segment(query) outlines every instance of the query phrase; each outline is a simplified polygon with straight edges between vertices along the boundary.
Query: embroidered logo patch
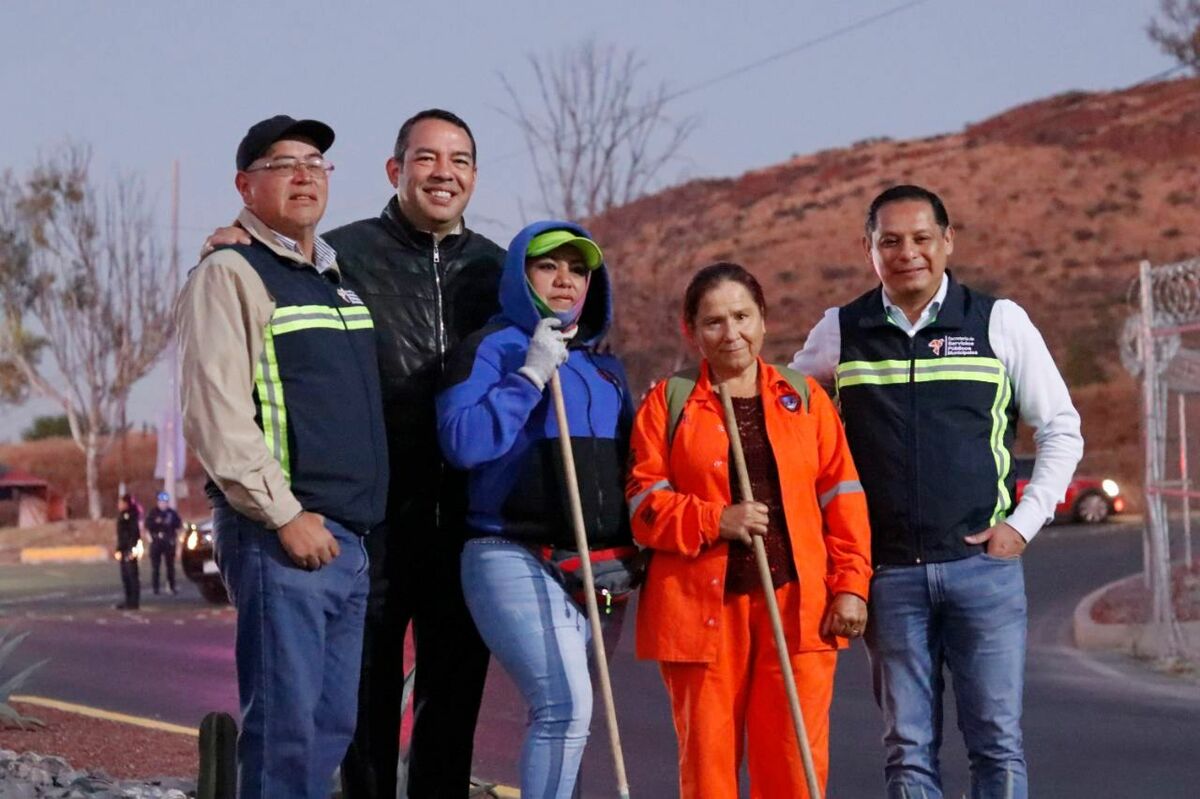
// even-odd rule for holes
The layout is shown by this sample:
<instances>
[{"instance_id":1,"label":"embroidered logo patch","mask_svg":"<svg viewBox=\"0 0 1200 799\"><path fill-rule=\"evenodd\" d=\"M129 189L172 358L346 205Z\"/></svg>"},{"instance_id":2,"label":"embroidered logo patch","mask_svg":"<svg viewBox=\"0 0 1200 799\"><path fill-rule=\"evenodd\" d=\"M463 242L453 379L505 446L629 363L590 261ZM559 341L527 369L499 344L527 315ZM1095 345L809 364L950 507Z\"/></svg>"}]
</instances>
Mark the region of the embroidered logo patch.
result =
<instances>
[{"instance_id":1,"label":"embroidered logo patch","mask_svg":"<svg viewBox=\"0 0 1200 799\"><path fill-rule=\"evenodd\" d=\"M337 289L338 296L346 303L354 305L363 305L364 303L354 291L343 287Z\"/></svg>"},{"instance_id":2,"label":"embroidered logo patch","mask_svg":"<svg viewBox=\"0 0 1200 799\"><path fill-rule=\"evenodd\" d=\"M935 356L940 356L942 347L945 343L945 339L941 338L932 340L927 344Z\"/></svg>"}]
</instances>

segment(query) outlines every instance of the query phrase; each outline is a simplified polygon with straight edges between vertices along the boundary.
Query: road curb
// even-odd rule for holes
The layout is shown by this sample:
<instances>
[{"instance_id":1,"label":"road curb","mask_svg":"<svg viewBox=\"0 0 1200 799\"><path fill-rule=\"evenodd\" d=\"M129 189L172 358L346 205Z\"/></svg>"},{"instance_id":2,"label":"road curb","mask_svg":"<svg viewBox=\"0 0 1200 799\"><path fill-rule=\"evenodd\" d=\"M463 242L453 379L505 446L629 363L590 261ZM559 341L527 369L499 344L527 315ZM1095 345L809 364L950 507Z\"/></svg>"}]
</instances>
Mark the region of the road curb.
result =
<instances>
[{"instance_id":1,"label":"road curb","mask_svg":"<svg viewBox=\"0 0 1200 799\"><path fill-rule=\"evenodd\" d=\"M1075 645L1083 650L1120 651L1134 655L1158 657L1168 652L1168 630L1165 625L1145 624L1098 623L1093 619L1092 610L1101 597L1113 588L1143 578L1140 572L1110 582L1087 594L1077 605L1074 611L1072 623ZM1180 622L1179 626L1187 649L1194 652L1200 652L1200 622Z\"/></svg>"},{"instance_id":2,"label":"road curb","mask_svg":"<svg viewBox=\"0 0 1200 799\"><path fill-rule=\"evenodd\" d=\"M101 562L111 559L111 554L106 547L98 545L76 545L74 546L28 547L20 549L20 563L27 564L58 562Z\"/></svg>"},{"instance_id":3,"label":"road curb","mask_svg":"<svg viewBox=\"0 0 1200 799\"><path fill-rule=\"evenodd\" d=\"M129 724L134 726L195 737L199 735L197 729L169 723L153 719L124 714L48 698L29 695L12 695L11 701L44 707L98 719Z\"/></svg>"}]
</instances>

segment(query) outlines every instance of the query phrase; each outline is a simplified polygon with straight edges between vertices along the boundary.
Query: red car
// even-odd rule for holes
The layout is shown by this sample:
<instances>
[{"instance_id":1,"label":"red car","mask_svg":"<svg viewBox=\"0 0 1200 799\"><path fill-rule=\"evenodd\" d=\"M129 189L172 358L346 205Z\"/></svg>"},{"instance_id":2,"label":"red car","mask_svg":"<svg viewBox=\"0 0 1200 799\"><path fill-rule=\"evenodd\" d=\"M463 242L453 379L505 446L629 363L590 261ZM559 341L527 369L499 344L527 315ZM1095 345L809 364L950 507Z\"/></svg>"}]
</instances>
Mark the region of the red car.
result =
<instances>
[{"instance_id":1,"label":"red car","mask_svg":"<svg viewBox=\"0 0 1200 799\"><path fill-rule=\"evenodd\" d=\"M1105 521L1110 515L1123 512L1126 505L1117 483L1109 478L1099 479L1076 474L1068 486L1064 500L1056 507L1056 518L1069 519L1084 523L1097 523ZM1016 457L1013 462L1016 473L1016 498L1019 502L1025 487L1032 475L1034 463L1034 457Z\"/></svg>"}]
</instances>

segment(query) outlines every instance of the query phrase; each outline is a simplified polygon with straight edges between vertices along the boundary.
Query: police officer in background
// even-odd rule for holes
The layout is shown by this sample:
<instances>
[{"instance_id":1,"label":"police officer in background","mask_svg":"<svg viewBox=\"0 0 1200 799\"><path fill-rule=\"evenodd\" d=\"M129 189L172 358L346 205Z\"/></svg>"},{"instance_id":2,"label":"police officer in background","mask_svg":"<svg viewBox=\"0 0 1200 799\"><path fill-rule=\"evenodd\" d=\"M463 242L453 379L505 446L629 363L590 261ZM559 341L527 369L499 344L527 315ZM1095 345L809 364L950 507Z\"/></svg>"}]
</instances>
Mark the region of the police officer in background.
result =
<instances>
[{"instance_id":1,"label":"police officer in background","mask_svg":"<svg viewBox=\"0 0 1200 799\"><path fill-rule=\"evenodd\" d=\"M121 610L138 610L140 603L140 578L136 548L140 541L140 512L131 495L126 494L119 496L116 526L116 558L119 562L120 572L124 593L124 601L114 607Z\"/></svg>"},{"instance_id":2,"label":"police officer in background","mask_svg":"<svg viewBox=\"0 0 1200 799\"><path fill-rule=\"evenodd\" d=\"M176 511L169 506L170 496L165 492L158 492L157 497L157 507L148 514L145 524L150 540L150 555L152 571L152 586L154 594L160 594L160 562L165 562L167 583L171 595L177 594L175 574L176 543L178 534L182 527L182 520Z\"/></svg>"}]
</instances>

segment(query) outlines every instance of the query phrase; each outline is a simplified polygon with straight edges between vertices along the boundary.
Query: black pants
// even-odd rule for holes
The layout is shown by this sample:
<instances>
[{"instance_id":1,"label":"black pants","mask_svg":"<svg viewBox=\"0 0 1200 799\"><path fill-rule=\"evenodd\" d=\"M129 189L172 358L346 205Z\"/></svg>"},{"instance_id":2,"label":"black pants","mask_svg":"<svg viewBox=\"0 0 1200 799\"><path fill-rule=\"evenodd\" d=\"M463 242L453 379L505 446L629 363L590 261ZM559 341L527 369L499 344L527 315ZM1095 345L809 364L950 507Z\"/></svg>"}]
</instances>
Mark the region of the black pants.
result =
<instances>
[{"instance_id":1,"label":"black pants","mask_svg":"<svg viewBox=\"0 0 1200 799\"><path fill-rule=\"evenodd\" d=\"M130 555L122 553L120 563L120 572L124 593L124 606L130 609L138 609L140 602L140 580L138 560Z\"/></svg>"},{"instance_id":2,"label":"black pants","mask_svg":"<svg viewBox=\"0 0 1200 799\"><path fill-rule=\"evenodd\" d=\"M176 591L175 568L175 540L161 540L156 538L151 542L150 555L152 570L152 587L155 594L159 593L160 587L160 562L165 562L167 585L172 592Z\"/></svg>"},{"instance_id":3,"label":"black pants","mask_svg":"<svg viewBox=\"0 0 1200 799\"><path fill-rule=\"evenodd\" d=\"M432 530L397 530L390 538L384 525L366 537L371 573L371 590L367 608L357 730L342 766L345 799L394 799L396 791L404 659L403 639L409 622L414 624L417 674L413 697L414 717L408 767L408 799L467 799L475 729L490 657L466 608L461 589L458 536Z\"/></svg>"}]
</instances>

